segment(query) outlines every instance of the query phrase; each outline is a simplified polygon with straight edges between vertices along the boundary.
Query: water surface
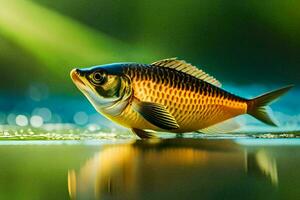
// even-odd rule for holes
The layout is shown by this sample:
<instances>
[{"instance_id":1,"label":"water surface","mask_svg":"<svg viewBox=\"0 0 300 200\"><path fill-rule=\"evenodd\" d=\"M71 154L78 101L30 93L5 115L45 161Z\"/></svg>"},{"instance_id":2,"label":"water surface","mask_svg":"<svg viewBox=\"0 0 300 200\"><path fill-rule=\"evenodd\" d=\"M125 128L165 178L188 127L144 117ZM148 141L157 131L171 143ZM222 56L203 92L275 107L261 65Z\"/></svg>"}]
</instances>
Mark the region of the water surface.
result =
<instances>
[{"instance_id":1,"label":"water surface","mask_svg":"<svg viewBox=\"0 0 300 200\"><path fill-rule=\"evenodd\" d=\"M267 199L297 199L300 194L299 188L300 184L300 158L298 154L300 147L300 139L256 139L250 138L228 139L201 139L181 138L176 139L150 140L146 141L129 139L109 140L77 140L35 141L2 141L0 147L1 164L0 169L0 199L150 199Z\"/></svg>"}]
</instances>

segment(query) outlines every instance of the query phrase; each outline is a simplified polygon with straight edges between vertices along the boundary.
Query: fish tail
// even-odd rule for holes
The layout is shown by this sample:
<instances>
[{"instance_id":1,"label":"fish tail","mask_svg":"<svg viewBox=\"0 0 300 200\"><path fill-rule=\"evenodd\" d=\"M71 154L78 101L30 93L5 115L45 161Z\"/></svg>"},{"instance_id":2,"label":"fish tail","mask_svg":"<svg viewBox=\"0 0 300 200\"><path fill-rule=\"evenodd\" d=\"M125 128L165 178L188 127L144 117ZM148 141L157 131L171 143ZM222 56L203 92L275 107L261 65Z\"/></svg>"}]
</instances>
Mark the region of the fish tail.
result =
<instances>
[{"instance_id":1,"label":"fish tail","mask_svg":"<svg viewBox=\"0 0 300 200\"><path fill-rule=\"evenodd\" d=\"M255 118L269 125L273 126L277 126L277 125L272 116L271 112L268 112L268 105L275 101L276 100L290 90L294 85L289 85L287 86L286 86L259 96L255 98L251 99L247 101L247 114L249 114Z\"/></svg>"}]
</instances>

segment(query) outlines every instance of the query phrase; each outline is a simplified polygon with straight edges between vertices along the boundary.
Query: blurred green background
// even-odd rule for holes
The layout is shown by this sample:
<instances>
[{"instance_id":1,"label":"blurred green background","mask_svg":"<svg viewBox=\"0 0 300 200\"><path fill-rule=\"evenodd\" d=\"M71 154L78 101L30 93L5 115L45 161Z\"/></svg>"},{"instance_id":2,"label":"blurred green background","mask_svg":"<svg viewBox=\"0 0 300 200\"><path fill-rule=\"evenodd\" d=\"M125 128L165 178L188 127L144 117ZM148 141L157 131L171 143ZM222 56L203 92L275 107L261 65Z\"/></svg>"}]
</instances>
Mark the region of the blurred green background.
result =
<instances>
[{"instance_id":1,"label":"blurred green background","mask_svg":"<svg viewBox=\"0 0 300 200\"><path fill-rule=\"evenodd\" d=\"M74 67L95 65L113 62L130 61L148 63L164 58L176 56L203 68L223 82L243 85L250 84L276 84L299 83L300 67L300 25L300 1L282 1L278 0L260 1L253 0L239 1L205 0L197 1L193 0L179 1L167 0L163 1L129 0L92 0L88 1L76 0L64 0L60 1L40 0L24 1L14 0L10 1L0 0L0 66L1 72L0 87L2 91L20 94L24 93L31 84L45 84L52 93L78 94L69 77L69 71Z\"/></svg>"},{"instance_id":2,"label":"blurred green background","mask_svg":"<svg viewBox=\"0 0 300 200\"><path fill-rule=\"evenodd\" d=\"M238 155L226 150L218 152L210 149L204 149L186 156L187 150L196 147L183 142L182 153L177 154L171 147L171 155L162 156L168 146L159 146L149 150L148 145L137 149L135 145L114 154L106 154L102 152L102 145L110 141L121 142L131 137L129 131L120 127L98 114L86 99L73 84L69 76L70 70L75 67L83 67L115 62L133 62L148 63L170 57L179 57L200 67L220 80L227 89L244 97L254 96L283 85L293 83L300 84L300 25L300 1L259 0L230 1L218 0L187 0L183 1L167 0L59 0L0 0L0 180L0 199L68 199L69 170L79 173L89 165L100 168L88 168L86 177L94 177L106 165L108 170L120 166L125 166L116 177L123 178L139 175L144 182L124 182L124 189L132 183L137 183L136 192L153 198L160 194L170 194L179 198L181 194L218 197L222 198L236 195L251 199L297 199L299 191L299 138L268 141L261 139L268 146L257 146L260 140L250 139L250 148L239 148ZM258 133L277 132L277 135L265 134L260 137L299 137L300 124L299 89L294 89L273 106L275 118L280 122L281 126L277 128L270 128L251 118L246 118L244 130L254 130ZM265 170L263 179L245 171L246 160L241 157L257 150L270 153L270 163L265 159L253 157L266 169L273 166L278 170L278 186L272 185ZM195 160L199 154L199 162L188 166L178 164L179 158ZM115 164L114 158L123 158L129 165ZM137 190L144 184L159 183L145 190ZM280 131L295 131L288 135ZM151 155L146 160L147 149ZM108 160L97 162L106 156ZM167 183L174 174L175 179ZM203 168L198 165L207 162ZM153 193L152 188L160 188ZM160 165L160 159L166 165ZM83 188L88 185L83 181ZM201 143L201 135L197 138ZM143 170L143 166L151 171ZM210 140L204 139L204 143Z\"/></svg>"}]
</instances>

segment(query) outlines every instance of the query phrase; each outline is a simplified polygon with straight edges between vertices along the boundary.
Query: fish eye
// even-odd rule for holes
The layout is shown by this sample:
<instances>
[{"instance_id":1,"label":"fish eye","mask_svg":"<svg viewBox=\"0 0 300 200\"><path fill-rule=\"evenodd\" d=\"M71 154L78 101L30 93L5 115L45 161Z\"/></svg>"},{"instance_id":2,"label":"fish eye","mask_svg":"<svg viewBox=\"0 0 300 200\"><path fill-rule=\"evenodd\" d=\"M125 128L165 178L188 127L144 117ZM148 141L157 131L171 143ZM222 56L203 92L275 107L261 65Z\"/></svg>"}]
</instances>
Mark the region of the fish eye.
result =
<instances>
[{"instance_id":1,"label":"fish eye","mask_svg":"<svg viewBox=\"0 0 300 200\"><path fill-rule=\"evenodd\" d=\"M97 85L102 84L104 83L106 79L106 75L104 71L97 71L93 73L91 77L92 82Z\"/></svg>"}]
</instances>

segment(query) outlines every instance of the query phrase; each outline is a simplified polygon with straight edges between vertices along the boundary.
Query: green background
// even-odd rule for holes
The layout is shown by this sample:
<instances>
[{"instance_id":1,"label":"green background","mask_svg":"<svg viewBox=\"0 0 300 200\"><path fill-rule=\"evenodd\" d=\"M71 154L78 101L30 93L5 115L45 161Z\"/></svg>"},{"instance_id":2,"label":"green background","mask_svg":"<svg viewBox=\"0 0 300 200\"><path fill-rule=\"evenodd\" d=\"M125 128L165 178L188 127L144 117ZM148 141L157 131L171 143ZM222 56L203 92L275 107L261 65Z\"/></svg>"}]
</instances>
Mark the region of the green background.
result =
<instances>
[{"instance_id":1,"label":"green background","mask_svg":"<svg viewBox=\"0 0 300 200\"><path fill-rule=\"evenodd\" d=\"M22 93L32 84L46 84L52 93L78 94L69 77L69 71L74 67L81 67L114 62L130 61L148 63L161 59L176 56L203 68L222 82L243 85L255 84L266 85L272 83L280 85L299 82L300 18L300 1L281 1L277 0L261 1L252 0L242 1L205 0L197 1L193 0L177 1L167 0L163 1L155 0L151 1L141 0L93 0L89 1L73 0L52 1L46 0L21 1L17 0L10 1L0 0L0 65L1 73L0 86L1 90L16 93Z\"/></svg>"}]
</instances>

